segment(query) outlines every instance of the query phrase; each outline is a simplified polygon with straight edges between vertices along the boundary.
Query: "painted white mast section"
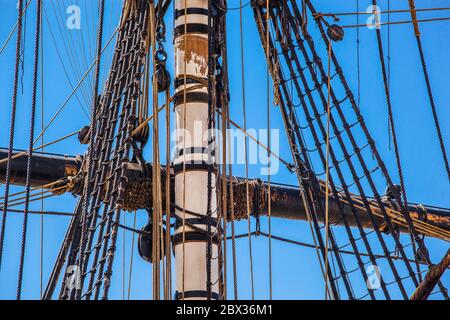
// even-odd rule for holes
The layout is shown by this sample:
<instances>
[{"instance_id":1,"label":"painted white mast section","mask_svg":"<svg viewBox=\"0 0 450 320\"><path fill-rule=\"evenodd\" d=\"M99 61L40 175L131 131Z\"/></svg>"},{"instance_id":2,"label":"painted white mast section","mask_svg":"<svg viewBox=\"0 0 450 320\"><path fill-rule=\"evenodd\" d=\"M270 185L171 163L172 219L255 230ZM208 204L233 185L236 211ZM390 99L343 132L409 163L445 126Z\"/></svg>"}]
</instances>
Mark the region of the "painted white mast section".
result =
<instances>
[{"instance_id":1,"label":"painted white mast section","mask_svg":"<svg viewBox=\"0 0 450 320\"><path fill-rule=\"evenodd\" d=\"M208 158L208 92L206 85L201 86L202 80L207 82L208 72L208 0L175 0L175 30L174 37L175 59L175 87L176 97L175 101L176 141L177 153L174 158L175 178L175 213L180 218L175 230L174 245L176 268L176 277L177 299L183 299L187 300L207 298L207 238L205 234L188 226L194 224L196 229L207 230L206 219L208 199L208 169L206 165ZM213 240L211 266L212 299L218 299L219 290L218 245ZM211 209L213 222L217 217L217 206L215 184L215 175L211 174ZM216 230L213 223L211 230L214 234ZM183 227L183 216L186 222ZM191 92L189 88L196 86ZM185 78L187 92L185 93Z\"/></svg>"}]
</instances>

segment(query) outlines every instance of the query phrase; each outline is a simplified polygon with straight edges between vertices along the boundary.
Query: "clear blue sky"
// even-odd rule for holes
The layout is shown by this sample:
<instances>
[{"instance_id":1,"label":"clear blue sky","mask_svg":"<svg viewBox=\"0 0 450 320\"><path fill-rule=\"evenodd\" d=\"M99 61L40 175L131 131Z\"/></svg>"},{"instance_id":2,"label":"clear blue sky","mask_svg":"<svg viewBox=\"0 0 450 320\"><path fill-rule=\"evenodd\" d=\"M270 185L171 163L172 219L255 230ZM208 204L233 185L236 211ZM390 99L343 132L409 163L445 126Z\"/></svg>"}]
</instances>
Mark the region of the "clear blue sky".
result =
<instances>
[{"instance_id":1,"label":"clear blue sky","mask_svg":"<svg viewBox=\"0 0 450 320\"><path fill-rule=\"evenodd\" d=\"M393 25L390 29L391 84L392 101L409 201L445 207L450 207L450 191L432 119L412 26L406 25ZM43 1L50 26L44 16L44 119L46 124L72 90L54 46L50 30L52 31L72 85L76 84L93 59L95 43L95 19L96 1L77 0ZM394 180L398 181L393 150L389 150L387 122L387 110L381 78L375 32L361 27L361 107L362 113ZM314 250L273 241L273 274L274 298L287 299L321 299L325 296L323 282ZM450 66L449 51L450 21L421 23L422 40L447 150L450 142L450 89ZM266 128L266 64L250 6L244 8L246 95L249 128ZM23 78L19 90L15 148L26 149L28 140L35 16L34 0L27 12ZM9 213L3 263L0 273L0 299L15 298L22 219L22 214ZM239 10L231 10L228 15L228 47L232 118L242 125L241 74L239 47ZM0 56L0 146L6 147L8 143L15 47L15 35ZM45 134L46 142L77 130L88 123L88 111L91 92L86 85L77 98L72 98L58 119ZM31 216L29 225L23 299L39 299L40 216ZM46 216L44 230L44 288L69 221L66 217ZM268 241L263 238L253 238L255 297L261 299L268 298ZM344 40L334 46L352 90L356 95L356 29L346 29ZM140 258L135 249L131 298L148 300L151 296L151 266ZM238 274L239 298L251 298L249 269L248 239L238 240ZM311 235L306 223L273 219L272 224L273 234L311 243ZM0 23L0 45L4 43L17 18L16 0L0 0L2 19ZM123 236L120 230L115 261L115 269L110 297L120 299L122 295ZM65 8L73 4L79 4L82 13L81 30L68 31L65 27ZM85 148L74 137L65 142L46 148L44 151L74 155L85 153ZM356 11L356 1L335 2L316 0L317 11L328 12ZM44 201L45 210L72 211L76 201L70 194ZM117 24L121 3L107 1L106 40ZM439 260L449 246L442 241L427 239L433 261ZM279 173L272 177L273 181L296 184L296 177L282 168ZM446 7L450 2L443 0L417 1L417 7ZM271 107L271 127L283 129L278 107ZM280 131L280 153L283 158L290 159L290 151L283 131ZM127 233L125 239L125 273L128 280L131 234ZM353 284L357 296L363 295L365 283L356 279ZM105 54L103 81L112 55L112 44ZM419 17L449 17L450 11L430 14L419 13ZM406 1L392 1L391 9L406 9L408 5ZM230 298L232 290L231 254L228 259L228 274ZM173 59L170 31L166 47L169 54L169 66ZM391 19L397 21L411 19L407 14L392 14ZM249 177L258 177L260 166L251 165ZM138 212L138 228L146 223L146 213ZM342 25L355 24L356 16L342 18ZM234 165L234 175L244 175L244 165ZM247 222L237 224L238 233L246 232ZM359 1L361 11L365 11L372 1ZM38 104L37 133L41 125L41 105ZM384 190L384 182L378 175L376 181L380 192ZM172 13L170 9L167 18L167 29L171 30ZM384 26L382 32L386 49L388 28ZM387 9L387 0L379 1L382 11ZM443 277L444 284L450 285L450 273ZM125 224L132 225L132 215L127 214ZM229 7L237 7L239 2L230 0ZM355 262L354 258L347 260L350 270ZM267 221L262 219L262 229L267 231ZM312 24L310 29L314 37L318 35ZM76 58L72 61L67 52L72 52ZM40 209L40 203L32 205L32 209ZM152 155L148 150L145 155L150 160ZM404 268L400 267L401 276L406 274ZM380 262L382 274L385 262ZM381 254L377 245L373 250ZM394 291L393 296L399 298L398 292ZM387 15L382 15L382 21L386 21ZM12 192L22 189L12 187ZM342 230L336 230L338 236Z\"/></svg>"}]
</instances>

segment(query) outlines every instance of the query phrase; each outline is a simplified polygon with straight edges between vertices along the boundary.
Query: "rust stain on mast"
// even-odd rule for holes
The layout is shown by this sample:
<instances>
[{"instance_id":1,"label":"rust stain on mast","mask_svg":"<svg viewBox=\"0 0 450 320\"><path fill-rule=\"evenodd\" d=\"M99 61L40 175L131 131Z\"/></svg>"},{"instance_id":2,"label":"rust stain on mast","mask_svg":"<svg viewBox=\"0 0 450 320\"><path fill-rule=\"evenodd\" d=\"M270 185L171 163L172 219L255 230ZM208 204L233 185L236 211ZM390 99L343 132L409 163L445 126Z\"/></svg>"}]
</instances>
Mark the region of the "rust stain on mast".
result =
<instances>
[{"instance_id":1,"label":"rust stain on mast","mask_svg":"<svg viewBox=\"0 0 450 320\"><path fill-rule=\"evenodd\" d=\"M198 35L194 34L187 34L179 37L176 42L176 49L183 54L186 60L186 63L194 63L196 66L196 72L200 74L204 77L207 77L208 64L208 39L203 36Z\"/></svg>"}]
</instances>

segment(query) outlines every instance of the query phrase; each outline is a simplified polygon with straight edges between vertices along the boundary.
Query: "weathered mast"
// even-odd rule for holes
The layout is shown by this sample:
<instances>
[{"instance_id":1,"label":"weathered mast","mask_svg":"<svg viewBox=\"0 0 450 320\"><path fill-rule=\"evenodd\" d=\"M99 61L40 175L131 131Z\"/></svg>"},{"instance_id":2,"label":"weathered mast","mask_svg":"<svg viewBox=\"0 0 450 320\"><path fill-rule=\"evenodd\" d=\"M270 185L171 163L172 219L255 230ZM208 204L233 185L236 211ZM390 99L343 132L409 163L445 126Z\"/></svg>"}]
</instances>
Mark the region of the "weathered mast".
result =
<instances>
[{"instance_id":1,"label":"weathered mast","mask_svg":"<svg viewBox=\"0 0 450 320\"><path fill-rule=\"evenodd\" d=\"M174 102L177 137L176 141L177 155L174 161L176 215L179 219L175 229L173 245L175 253L177 299L208 299L207 283L213 283L210 289L211 299L219 299L219 286L217 280L219 276L218 259L211 259L207 254L208 248L207 220L208 201L210 205L212 228L210 232L214 235L217 218L216 207L217 209L214 174L209 176L212 180L208 184L208 151L208 139L206 134L208 127L208 87L200 85L208 80L208 0L175 0L174 42L175 54L175 92L176 98ZM218 256L218 244L213 238L211 252L213 258ZM208 282L208 271L211 276ZM208 191L211 198L208 200ZM190 227L195 224L195 229Z\"/></svg>"}]
</instances>

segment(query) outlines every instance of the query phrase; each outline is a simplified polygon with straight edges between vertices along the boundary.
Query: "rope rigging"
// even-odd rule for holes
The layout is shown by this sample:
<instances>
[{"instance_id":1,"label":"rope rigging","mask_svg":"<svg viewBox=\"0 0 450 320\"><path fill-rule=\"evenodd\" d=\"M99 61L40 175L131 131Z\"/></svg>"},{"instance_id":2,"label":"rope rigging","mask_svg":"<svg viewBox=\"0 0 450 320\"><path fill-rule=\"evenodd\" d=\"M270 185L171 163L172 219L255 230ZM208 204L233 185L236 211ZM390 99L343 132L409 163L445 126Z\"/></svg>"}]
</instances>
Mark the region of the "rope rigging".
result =
<instances>
[{"instance_id":1,"label":"rope rigging","mask_svg":"<svg viewBox=\"0 0 450 320\"><path fill-rule=\"evenodd\" d=\"M95 65L95 60L90 66L83 76L79 81L75 87L60 106L59 107L55 113L37 137L34 143L38 143L37 142L54 122L68 104L73 96L75 95L77 91L83 83L91 70ZM114 38L118 30L117 28L116 30L111 36L105 45L102 50L102 55Z\"/></svg>"},{"instance_id":2,"label":"rope rigging","mask_svg":"<svg viewBox=\"0 0 450 320\"><path fill-rule=\"evenodd\" d=\"M8 36L5 41L0 50L0 55L2 54L6 47L9 42L16 31L18 26L18 22L15 23L15 24L8 35ZM28 1L25 6L25 7L22 12L22 17L26 12L27 10L29 5L31 2L31 0L28 0Z\"/></svg>"},{"instance_id":3,"label":"rope rigging","mask_svg":"<svg viewBox=\"0 0 450 320\"><path fill-rule=\"evenodd\" d=\"M67 267L77 259L83 270L82 279L88 276L89 279L86 290L80 289L77 294L79 298L90 299L91 295L96 299L100 296L100 285L104 283L102 297L106 298L108 294L114 254L120 208L115 205L116 201L120 203L121 191L117 187L111 188L118 185L120 172L119 160L127 156L130 149L130 144L126 142L126 137L131 135L133 129L131 113L137 109L131 107L135 105L138 81L134 81L132 75L137 76L136 71L142 68L142 55L133 45L143 45L143 30L146 30L145 16L137 12L146 12L146 6L143 2L135 5L135 10L126 11L122 17L123 26L117 31L118 46L113 59L111 71L105 90L106 94L101 96L100 108L96 113L102 115L95 131L95 139L100 142L90 146L94 151L92 169L100 173L95 176L92 186L90 208L83 224L88 226L86 239L81 246L81 226L79 222L74 223L74 232L71 246L68 252ZM110 201L102 206L100 199L100 187L109 181L106 192L111 195ZM74 291L62 285L60 295L62 299L75 298ZM126 59L119 60L120 55L126 52L125 50L131 51ZM125 69L123 66L130 62L131 68ZM98 235L94 247L94 231ZM135 85L129 85L119 79L123 79ZM123 110L119 112L120 103L123 102ZM112 151L114 141L118 142ZM77 258L78 255L83 255L84 259ZM106 174L112 168L112 174ZM90 253L94 253L91 261ZM138 28L131 29L135 24ZM103 213L98 215L101 208ZM80 283L84 284L84 280Z\"/></svg>"},{"instance_id":4,"label":"rope rigging","mask_svg":"<svg viewBox=\"0 0 450 320\"><path fill-rule=\"evenodd\" d=\"M333 17L346 16L357 15L355 16L362 15L370 15L373 13L371 12L363 11L359 11L358 5L355 12L347 12L325 13L318 13L314 15L315 17L319 16L319 15L324 17L328 16ZM440 11L446 11L450 10L450 7L433 7L429 8L425 8L415 9L416 12ZM388 9L386 10L381 10L377 13L382 14L388 13L386 14L399 13L410 13L410 9L392 10L388 7Z\"/></svg>"},{"instance_id":5,"label":"rope rigging","mask_svg":"<svg viewBox=\"0 0 450 320\"><path fill-rule=\"evenodd\" d=\"M242 11L243 7L241 2L239 13L240 42L241 73L242 109L244 125L242 130L247 133L246 101L245 92L245 59L244 44L243 21L243 13ZM244 150L245 166L246 190L246 206L248 226L248 233L250 236L251 230L250 207L249 199L248 166L248 141L246 136L245 138ZM253 259L252 244L251 238L249 235L248 239L249 251L250 271L252 300L254 300L254 296L255 292L254 285Z\"/></svg>"},{"instance_id":6,"label":"rope rigging","mask_svg":"<svg viewBox=\"0 0 450 320\"><path fill-rule=\"evenodd\" d=\"M376 26L394 25L412 24L417 23L431 22L448 21L450 20L450 17L443 17L441 18L431 18L427 19L411 20L394 21L388 22L378 22ZM360 24L356 25L341 25L340 27L345 29L346 28L360 28L367 27L367 24Z\"/></svg>"},{"instance_id":7,"label":"rope rigging","mask_svg":"<svg viewBox=\"0 0 450 320\"><path fill-rule=\"evenodd\" d=\"M186 155L187 154L183 153L182 174L182 181L183 185L182 194L182 258L182 287L181 285L182 293L181 298L185 300L185 282L186 260L185 256L186 250ZM187 99L187 58L183 56L183 82L184 84L182 93L183 95L183 128L186 129L187 125L187 103L186 105ZM187 12L188 14L187 0L184 0L183 3L184 7L183 30L183 40L186 41L188 29L187 24ZM187 149L186 148L186 130L183 130L183 150ZM206 279L207 283L206 286L210 286L210 279ZM210 256L205 259L209 260ZM207 270L207 277L209 277L208 272ZM208 109L209 107L209 100L208 102ZM209 209L207 206L207 210ZM209 2L208 7L209 9ZM208 22L209 25L209 19Z\"/></svg>"},{"instance_id":8,"label":"rope rigging","mask_svg":"<svg viewBox=\"0 0 450 320\"><path fill-rule=\"evenodd\" d=\"M400 180L400 187L403 197L403 201L398 197L401 195L393 195L396 199L401 207L401 209L404 213L405 216L409 216L409 211L405 210L408 206L406 195L406 190L400 156L398 141L394 119L393 114L393 110L390 95L390 84L388 78L388 72L386 69L385 59L384 57L381 33L380 29L376 29L377 43L378 44L379 58L381 63L382 75L388 111L389 125L392 136L392 140L394 145L394 149L397 167L398 176ZM413 230L411 230L410 237L414 252L416 252L414 235L413 234ZM374 7L377 7L377 3L376 0L372 1ZM419 270L419 264L416 260L416 266L418 272ZM418 281L421 281L420 277ZM419 283L415 283L416 286Z\"/></svg>"},{"instance_id":9,"label":"rope rigging","mask_svg":"<svg viewBox=\"0 0 450 320\"><path fill-rule=\"evenodd\" d=\"M40 120L41 124L40 126L42 131L44 128L45 110L44 99L45 95L44 94L44 76L45 72L44 63L44 28L42 22L43 15L41 10L40 18L41 24L40 22L41 29L40 33L41 37L40 42L41 49L40 47L41 55L40 53L41 76L41 101L40 99L41 107L41 118ZM45 228L44 221L44 215L41 215L40 220L40 294L39 298L43 299L44 289L44 232ZM44 212L44 199L42 199L41 202L40 210ZM43 145L45 141L44 139L44 135L42 135L41 140L41 144ZM40 152L44 152L44 148L40 148ZM44 190L41 189L43 194Z\"/></svg>"},{"instance_id":10,"label":"rope rigging","mask_svg":"<svg viewBox=\"0 0 450 320\"><path fill-rule=\"evenodd\" d=\"M227 50L226 21L225 13L226 1L224 3L216 2L211 3L212 7L212 19L216 26L216 38L212 41L216 43L217 58L215 58L215 76L213 84L213 88L215 100L215 114L218 134L217 145L219 163L214 180L222 182L216 187L216 196L218 200L218 225L216 225L216 231L211 235L211 239L217 235L218 238L224 240L219 242L218 262L220 270L217 282L219 286L220 298L226 300L228 296L227 256L228 256L226 235L228 234L228 210L231 197L228 193L227 173L227 169L231 170L231 166L226 167L229 162L229 139L227 136L227 122L225 117L219 117L219 110L226 114L229 114L229 105L230 99L228 77ZM214 222L211 218L209 222L213 228ZM232 225L232 235L234 233ZM232 251L236 249L232 247Z\"/></svg>"},{"instance_id":11,"label":"rope rigging","mask_svg":"<svg viewBox=\"0 0 450 320\"><path fill-rule=\"evenodd\" d=\"M275 240L304 247L313 249L316 247L314 244L298 241L275 235L270 235L262 231L253 231L250 236L261 236L269 238L269 236ZM370 257L370 253L361 252L357 253L348 250L338 249L339 253L351 255L359 255L365 257ZM249 236L247 233L243 234L235 235L235 239L241 239ZM386 259L386 256L381 254L372 254L377 259ZM401 258L397 256L391 255L390 254L390 258L396 260L400 260ZM415 259L408 259L409 262L415 262ZM335 249L329 248L330 252ZM423 262L419 262L422 264L427 264Z\"/></svg>"},{"instance_id":12,"label":"rope rigging","mask_svg":"<svg viewBox=\"0 0 450 320\"><path fill-rule=\"evenodd\" d=\"M71 80L69 75L69 71L67 70L66 65L63 60L62 55L57 44L57 42L52 30L50 22L43 5L43 10L45 21L50 32L51 38L53 43L60 63L67 81L67 82L74 92L75 91ZM81 85L79 90L82 96L83 102L81 100L78 93L79 92L75 92L75 97L81 109L86 117L89 118L89 114L86 110L85 105L88 105L88 100L84 86L85 85ZM89 72L88 74L85 76L89 76Z\"/></svg>"},{"instance_id":13,"label":"rope rigging","mask_svg":"<svg viewBox=\"0 0 450 320\"><path fill-rule=\"evenodd\" d=\"M94 159L95 137L94 132L96 132L96 121L94 120L97 114L99 101L98 97L101 62L101 52L103 36L103 26L105 0L101 0L100 3L99 17L97 39L97 48L95 64L93 93L92 100L91 115L90 119L92 120L90 126L89 146L88 150L86 172L87 173L84 184L82 212L81 216L82 228L82 235L80 245L82 249L88 232L84 229L86 225L84 222L88 220L88 209L91 191L92 189L92 178L94 171L93 161ZM84 269L84 252L81 252L81 255L78 266L80 271L83 275ZM77 298L80 299L80 292L77 292Z\"/></svg>"},{"instance_id":14,"label":"rope rigging","mask_svg":"<svg viewBox=\"0 0 450 320\"><path fill-rule=\"evenodd\" d=\"M354 182L358 182L357 184L360 191L361 190L362 190L359 185L359 179L359 178ZM369 171L368 173L366 168L365 171L366 169L365 176L367 176L369 179ZM355 106L355 111L359 112L357 108ZM359 152L358 154L359 158L361 159ZM380 242L382 240L379 235ZM393 268L394 273L396 273L396 270L395 272ZM385 249L386 251L386 248L384 244ZM336 64L336 60L334 63ZM393 267L392 263L391 266L392 267ZM390 229L392 230L391 226ZM398 239L397 242L398 244ZM348 131L347 129L346 131ZM377 152L376 154L378 154ZM382 243L384 243L383 241ZM403 287L402 285L401 287ZM334 59L335 61L335 58ZM342 80L342 77L341 78ZM344 124L345 126L345 123ZM365 129L365 126L364 127ZM375 192L376 194L376 191ZM367 204L366 205L367 207Z\"/></svg>"},{"instance_id":15,"label":"rope rigging","mask_svg":"<svg viewBox=\"0 0 450 320\"><path fill-rule=\"evenodd\" d=\"M71 87L70 74L74 74L78 78L81 74L82 67L80 61L80 56L85 56L84 49L79 55L77 50L75 50L73 43L75 42L72 33L61 26L65 26L63 15L65 11L61 6L62 1L58 1L56 8L55 2L51 2L51 11L47 15L46 5L43 6L43 10L53 43L58 55L62 67L66 75L66 77ZM93 83L91 75L89 73L88 78L87 85L83 85L80 89L80 92L83 99L83 103L79 102L81 106L89 119L89 113L85 110L85 107L89 106L91 100L89 92L92 92L93 88ZM52 17L56 22L57 28L55 28L59 35L59 42L62 42L62 46L57 45L55 34L53 32L51 26L56 23L51 21L48 16ZM68 57L68 61L64 61L62 53L64 53ZM66 64L69 64L70 70L66 69ZM76 25L72 26L76 28Z\"/></svg>"},{"instance_id":16,"label":"rope rigging","mask_svg":"<svg viewBox=\"0 0 450 320\"><path fill-rule=\"evenodd\" d=\"M270 72L269 67L267 64L266 77L267 103L267 142L268 146L267 150L268 164L268 185L267 189L268 201L268 225L269 237L268 235L269 242L268 246L269 254L269 297L271 301L273 298L273 282L272 259L272 232L271 209L271 152L268 150L271 150L271 136L270 101ZM266 0L266 24L269 24L270 17L269 14L269 0ZM270 35L267 29L266 34L266 43L268 43ZM269 52L267 50L266 55L269 56Z\"/></svg>"},{"instance_id":17,"label":"rope rigging","mask_svg":"<svg viewBox=\"0 0 450 320\"><path fill-rule=\"evenodd\" d=\"M372 216L373 214L359 181L362 178L357 175L341 137L343 133L348 134L358 160L361 164L364 171L363 177L367 178L372 189L375 195L377 195L376 190L371 178L371 171L368 170L361 155L361 148L358 148L354 139L351 134L350 127L341 110L332 108L337 111L340 119L344 126L344 130L337 129L334 118L330 113L330 123L335 133L340 148L342 148L348 166L352 173L354 180L353 184L357 185L367 211ZM299 78L291 76L292 81L300 93L300 87L297 83L297 79L304 81L304 76L302 76L302 69L299 65L293 52L294 46L289 44L289 37L286 33L283 23L283 19L280 18L281 22L281 27L275 27L277 34L276 38L286 47L290 49L289 55L285 54L281 49L282 54L285 55L285 61L291 75L294 73L294 68L290 67L293 61L296 66L300 76ZM366 135L379 167L390 184L390 179L384 166L378 154L374 148L373 143L363 122L357 106L355 106L353 98L340 69L338 67L336 58L332 51L331 58L333 63L337 68L337 74L342 83L356 114L358 118L358 122L361 126L363 131ZM296 47L300 48L302 53L307 57L306 50L302 49L304 40L309 46L313 53L313 57L319 69L322 78L327 79L326 74L315 51L312 40L307 33L302 40L295 31L293 32L297 40ZM384 206L378 196L375 196L376 201L379 205L382 212L383 218L387 220L387 226L392 234L401 255L405 257L404 252L397 236L392 226L392 222L385 210ZM338 175L350 204L353 207L351 195L347 191L348 186L343 179L342 173L340 173L339 164L335 158L333 150L330 145L330 155L333 163L333 167ZM317 121L319 113L315 108L315 102L310 98L309 100L320 130L325 138L326 134L325 126L321 126L321 121ZM287 21L292 21L295 19L289 17L290 8L282 2L282 10L283 14L279 13L273 16L288 17ZM378 239L387 256L388 250L382 236L378 230L376 222L374 225ZM314 19L318 25L323 38L328 46L328 40L324 35L324 31L321 25L322 20L318 18ZM360 225L360 229L361 236L369 252L371 252L369 243ZM398 279L397 272L392 260L387 259L395 278ZM321 148L323 145L318 139L314 138L316 143L316 148L320 156L322 153ZM339 105L340 103L331 88L331 97L334 105ZM400 289L403 293L403 296L406 300L407 296L400 279L397 283ZM297 18L301 17L295 3L292 3L292 8ZM324 106L327 105L325 95L318 90ZM406 266L410 273L410 278L414 280L415 276L407 262ZM362 261L358 260L362 274L366 278L365 272ZM285 90L283 82L280 82L281 92L287 95L289 91ZM314 69L310 67L309 70L313 79L317 80ZM355 248L354 238L347 228L350 241ZM390 297L383 283L382 288L386 298ZM332 191L335 197L339 197L336 189L331 185ZM306 119L313 119L305 107ZM315 13L310 2L306 1L314 16ZM342 264L340 268L342 274L347 274ZM316 126L310 121L309 126L311 130ZM325 171L327 167L325 161L325 157L322 155ZM302 23L293 22L292 26L295 30L295 26ZM312 65L307 58L306 64L310 66ZM353 213L356 217L356 209L352 208ZM275 66L281 65L275 59ZM262 40L265 33L260 31ZM312 132L313 137L317 137L316 133ZM274 77L283 78L280 74ZM367 293L375 298L372 292ZM351 290L347 290L348 294L351 295ZM339 267L339 257L336 258ZM301 105L306 106L305 100ZM373 256L372 258L373 263L376 264ZM330 175L330 183L333 184L332 180ZM306 81L302 83L307 87ZM289 102L289 97L285 99ZM344 215L342 220L346 220ZM344 281L346 277L341 277ZM300 98L303 96L299 93ZM284 37L280 35L284 33ZM320 88L320 86L315 87Z\"/></svg>"},{"instance_id":18,"label":"rope rigging","mask_svg":"<svg viewBox=\"0 0 450 320\"><path fill-rule=\"evenodd\" d=\"M450 169L446 151L438 115L437 112L431 86L423 49L419 28L417 21L417 17L416 12L421 10L415 8L415 4L414 0L408 0L409 5L411 14L411 17L414 22L414 28L418 50L420 55L421 64L425 80L427 91L428 96L435 126L445 167L449 181L450 181Z\"/></svg>"},{"instance_id":19,"label":"rope rigging","mask_svg":"<svg viewBox=\"0 0 450 320\"><path fill-rule=\"evenodd\" d=\"M326 271L325 288L325 300L329 299L328 298L328 271L328 254L329 232L329 169L330 135L330 99L331 71L331 41L328 45L328 64L327 99L327 103L326 110L327 114L326 127L326 156L325 160L326 164L326 176L325 185L326 183L325 192L325 231L326 229L325 240L326 245L325 254L325 267Z\"/></svg>"},{"instance_id":20,"label":"rope rigging","mask_svg":"<svg viewBox=\"0 0 450 320\"><path fill-rule=\"evenodd\" d=\"M291 136L291 148L293 151L294 160L296 160L296 164L299 171L297 171L299 179L299 183L304 185L304 189L309 188L306 184L302 184L304 183L309 175L307 172L308 171L305 167L305 163L301 160L298 153L297 148L293 143L294 139L299 136L299 132L296 132L295 129L288 130L288 137ZM309 224L313 232L313 238L316 243L317 240L320 246L317 246L317 248L322 255L324 254L322 237L319 232L317 234L318 228L317 219L315 215L311 214L314 212L313 206L306 201L305 206L307 209L308 205L310 209L307 210L308 218L309 222L315 224ZM292 115L288 116L284 111L283 116L285 119L285 124L289 122L294 119ZM274 67L271 67L272 75L273 79L281 79L281 75L277 74L273 75ZM333 291L333 295L336 296L337 292L336 288L332 282L331 287ZM264 25L264 20L262 12L261 17L258 21L262 21L261 25ZM280 102L283 107L284 104L284 99L280 95ZM262 39L265 39L265 35L266 33L262 30L261 35ZM283 81L279 81L284 91L285 88ZM274 65L279 69L279 63L275 61ZM268 50L268 52L273 53L275 50ZM323 270L321 259L320 261L322 270ZM330 274L329 279L333 278ZM298 126L294 124L294 128ZM326 278L325 273L323 278ZM308 195L309 191L305 194ZM293 134L295 132L295 137ZM267 57L269 61L269 57ZM313 230L317 230L314 232Z\"/></svg>"},{"instance_id":21,"label":"rope rigging","mask_svg":"<svg viewBox=\"0 0 450 320\"><path fill-rule=\"evenodd\" d=\"M397 166L398 174L400 181L400 191L403 199L401 199L399 192L393 191L392 197L395 198L400 207L400 211L408 224L412 246L415 253L417 274L419 275L419 283L421 280L420 269L418 260L419 256L426 261L430 266L431 264L428 252L421 238L416 233L408 211L408 204L400 156L397 136L394 122L393 113L390 96L389 85L387 77L380 29L376 29L377 40L382 71L383 80L388 110L390 127L391 129ZM448 298L446 290L440 282L439 284L440 289L444 297ZM395 188L390 182L388 189L392 190ZM376 0L372 0L373 5L377 6ZM418 287L417 279L414 284ZM418 246L418 251L416 248L416 242Z\"/></svg>"}]
</instances>

